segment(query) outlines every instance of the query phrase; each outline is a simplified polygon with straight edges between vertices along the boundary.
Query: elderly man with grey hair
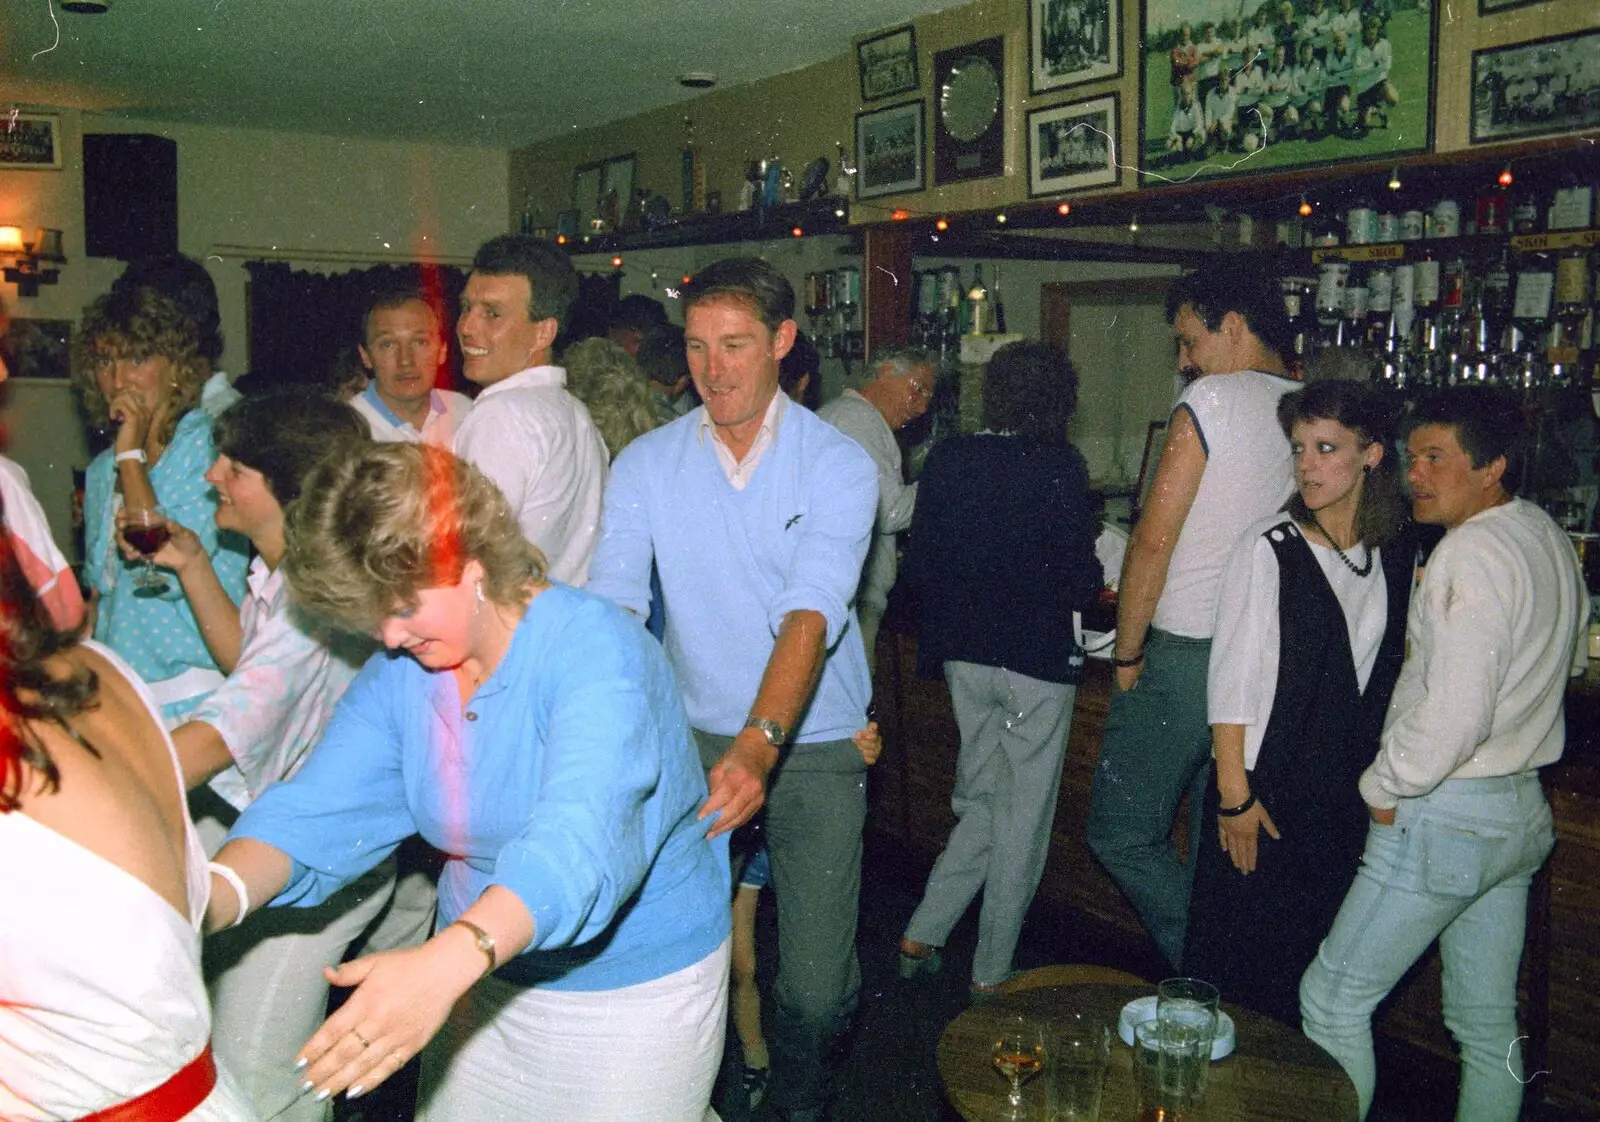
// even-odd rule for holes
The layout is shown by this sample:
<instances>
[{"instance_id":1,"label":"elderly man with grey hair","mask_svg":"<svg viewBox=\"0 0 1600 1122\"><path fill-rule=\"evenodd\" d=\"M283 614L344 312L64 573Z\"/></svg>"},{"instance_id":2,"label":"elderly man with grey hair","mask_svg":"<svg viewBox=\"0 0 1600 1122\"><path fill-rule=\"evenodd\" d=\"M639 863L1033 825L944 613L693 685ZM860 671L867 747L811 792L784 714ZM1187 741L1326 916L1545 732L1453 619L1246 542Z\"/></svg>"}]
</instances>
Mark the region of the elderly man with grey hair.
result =
<instances>
[{"instance_id":1,"label":"elderly man with grey hair","mask_svg":"<svg viewBox=\"0 0 1600 1122\"><path fill-rule=\"evenodd\" d=\"M876 634L898 571L894 535L910 526L916 497L916 483L905 483L901 455L894 432L926 413L934 387L934 368L926 350L914 347L892 347L875 350L867 383L858 391L849 389L820 408L818 415L861 445L877 465L879 499L874 529L857 594L856 609L869 667L875 666Z\"/></svg>"}]
</instances>

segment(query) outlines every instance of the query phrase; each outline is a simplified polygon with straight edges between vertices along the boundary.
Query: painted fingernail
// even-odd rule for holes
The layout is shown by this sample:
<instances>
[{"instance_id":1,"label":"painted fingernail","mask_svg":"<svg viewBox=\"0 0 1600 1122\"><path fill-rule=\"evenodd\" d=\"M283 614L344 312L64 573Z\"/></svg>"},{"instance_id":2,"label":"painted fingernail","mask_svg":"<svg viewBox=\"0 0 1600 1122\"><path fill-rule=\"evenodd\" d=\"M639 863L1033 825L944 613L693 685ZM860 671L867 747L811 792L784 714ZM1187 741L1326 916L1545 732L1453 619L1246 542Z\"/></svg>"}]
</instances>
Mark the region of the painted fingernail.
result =
<instances>
[{"instance_id":1,"label":"painted fingernail","mask_svg":"<svg viewBox=\"0 0 1600 1122\"><path fill-rule=\"evenodd\" d=\"M328 1089L324 1088L318 1092L314 1098L315 1103L324 1101L330 1097L331 1093Z\"/></svg>"},{"instance_id":2,"label":"painted fingernail","mask_svg":"<svg viewBox=\"0 0 1600 1122\"><path fill-rule=\"evenodd\" d=\"M306 1080L301 1083L299 1089L302 1094L311 1090L314 1085L312 1081Z\"/></svg>"},{"instance_id":3,"label":"painted fingernail","mask_svg":"<svg viewBox=\"0 0 1600 1122\"><path fill-rule=\"evenodd\" d=\"M346 1093L347 1100L352 1100L361 1096L365 1089L360 1085L354 1085Z\"/></svg>"},{"instance_id":4,"label":"painted fingernail","mask_svg":"<svg viewBox=\"0 0 1600 1122\"><path fill-rule=\"evenodd\" d=\"M308 1063L308 1059L302 1056L297 1058L294 1065L294 1069L298 1071L304 1069Z\"/></svg>"}]
</instances>

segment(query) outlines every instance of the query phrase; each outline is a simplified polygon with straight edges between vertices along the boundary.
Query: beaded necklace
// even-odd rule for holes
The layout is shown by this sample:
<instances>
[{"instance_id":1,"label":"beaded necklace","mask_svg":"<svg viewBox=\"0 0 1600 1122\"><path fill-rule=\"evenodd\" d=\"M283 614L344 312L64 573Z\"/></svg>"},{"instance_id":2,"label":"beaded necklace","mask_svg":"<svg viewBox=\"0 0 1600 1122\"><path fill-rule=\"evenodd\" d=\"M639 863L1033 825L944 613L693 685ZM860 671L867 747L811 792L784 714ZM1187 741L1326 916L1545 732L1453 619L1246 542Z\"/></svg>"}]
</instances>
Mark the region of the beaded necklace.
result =
<instances>
[{"instance_id":1,"label":"beaded necklace","mask_svg":"<svg viewBox=\"0 0 1600 1122\"><path fill-rule=\"evenodd\" d=\"M1354 564L1343 550L1321 524L1315 512L1307 510L1312 525L1328 542L1344 565L1357 576L1363 578L1367 577L1372 570L1374 558L1373 551L1368 547L1364 566L1358 567Z\"/></svg>"}]
</instances>

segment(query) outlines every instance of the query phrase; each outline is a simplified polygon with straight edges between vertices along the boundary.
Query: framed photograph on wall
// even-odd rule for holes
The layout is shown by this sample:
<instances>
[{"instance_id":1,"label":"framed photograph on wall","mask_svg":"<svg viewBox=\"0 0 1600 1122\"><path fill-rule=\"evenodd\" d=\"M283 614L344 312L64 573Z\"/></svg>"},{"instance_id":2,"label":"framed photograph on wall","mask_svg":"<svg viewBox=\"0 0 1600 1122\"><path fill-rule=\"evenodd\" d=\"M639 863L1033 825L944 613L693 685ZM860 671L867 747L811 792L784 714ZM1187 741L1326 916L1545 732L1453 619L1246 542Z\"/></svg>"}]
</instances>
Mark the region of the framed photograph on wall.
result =
<instances>
[{"instance_id":1,"label":"framed photograph on wall","mask_svg":"<svg viewBox=\"0 0 1600 1122\"><path fill-rule=\"evenodd\" d=\"M1027 116L1029 195L1035 197L1094 187L1113 186L1118 180L1118 98L1114 93L1105 96L1029 112Z\"/></svg>"},{"instance_id":2,"label":"framed photograph on wall","mask_svg":"<svg viewBox=\"0 0 1600 1122\"><path fill-rule=\"evenodd\" d=\"M1305 6L1263 3L1247 11L1193 0L1143 0L1142 111L1137 159L1145 185L1347 162L1380 160L1429 150L1432 146L1434 61L1437 51L1437 0L1375 8L1349 0L1312 0Z\"/></svg>"},{"instance_id":3,"label":"framed photograph on wall","mask_svg":"<svg viewBox=\"0 0 1600 1122\"><path fill-rule=\"evenodd\" d=\"M925 185L924 105L920 100L882 109L858 113L856 119L857 198L861 200L923 190Z\"/></svg>"},{"instance_id":4,"label":"framed photograph on wall","mask_svg":"<svg viewBox=\"0 0 1600 1122\"><path fill-rule=\"evenodd\" d=\"M73 323L69 320L13 318L4 336L0 338L0 353L12 377L21 380L67 381L70 377L71 342Z\"/></svg>"},{"instance_id":5,"label":"framed photograph on wall","mask_svg":"<svg viewBox=\"0 0 1600 1122\"><path fill-rule=\"evenodd\" d=\"M1029 15L1031 75L1030 90L1036 94L1063 87L1119 76L1122 72L1121 39L1121 0L1029 0Z\"/></svg>"},{"instance_id":6,"label":"framed photograph on wall","mask_svg":"<svg viewBox=\"0 0 1600 1122\"><path fill-rule=\"evenodd\" d=\"M1005 104L1004 99L1004 37L997 36L942 51L935 55L933 84L935 111L933 170L936 185L999 175L1004 171Z\"/></svg>"},{"instance_id":7,"label":"framed photograph on wall","mask_svg":"<svg viewBox=\"0 0 1600 1122\"><path fill-rule=\"evenodd\" d=\"M0 168L48 170L58 170L62 167L59 118L52 114L19 113L0 116Z\"/></svg>"},{"instance_id":8,"label":"framed photograph on wall","mask_svg":"<svg viewBox=\"0 0 1600 1122\"><path fill-rule=\"evenodd\" d=\"M917 90L919 83L915 31L910 24L862 39L857 45L859 77L862 101L869 101Z\"/></svg>"},{"instance_id":9,"label":"framed photograph on wall","mask_svg":"<svg viewBox=\"0 0 1600 1122\"><path fill-rule=\"evenodd\" d=\"M1600 28L1472 52L1471 76L1473 98L1469 132L1470 142L1475 144L1600 127Z\"/></svg>"}]
</instances>

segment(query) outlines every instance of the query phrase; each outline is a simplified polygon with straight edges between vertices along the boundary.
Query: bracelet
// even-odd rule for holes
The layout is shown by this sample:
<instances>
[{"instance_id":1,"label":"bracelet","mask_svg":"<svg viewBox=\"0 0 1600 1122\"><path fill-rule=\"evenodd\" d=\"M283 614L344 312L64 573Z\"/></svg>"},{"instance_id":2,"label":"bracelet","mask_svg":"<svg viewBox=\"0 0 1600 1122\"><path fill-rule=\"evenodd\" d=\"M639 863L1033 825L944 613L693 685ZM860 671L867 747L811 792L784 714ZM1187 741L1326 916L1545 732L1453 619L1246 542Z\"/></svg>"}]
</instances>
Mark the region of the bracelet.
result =
<instances>
[{"instance_id":1,"label":"bracelet","mask_svg":"<svg viewBox=\"0 0 1600 1122\"><path fill-rule=\"evenodd\" d=\"M1256 796L1253 792L1244 802L1233 808L1223 808L1219 807L1217 812L1220 817L1230 818L1240 816L1256 805L1257 801Z\"/></svg>"},{"instance_id":2,"label":"bracelet","mask_svg":"<svg viewBox=\"0 0 1600 1122\"><path fill-rule=\"evenodd\" d=\"M1109 660L1112 666L1118 668L1129 668L1140 665L1145 659L1145 651L1141 650L1137 655L1127 659L1113 657Z\"/></svg>"},{"instance_id":3,"label":"bracelet","mask_svg":"<svg viewBox=\"0 0 1600 1122\"><path fill-rule=\"evenodd\" d=\"M495 970L497 966L495 947L495 940L481 927L467 920L458 918L449 926L461 926L472 935L479 950L483 952L488 962L488 972Z\"/></svg>"},{"instance_id":4,"label":"bracelet","mask_svg":"<svg viewBox=\"0 0 1600 1122\"><path fill-rule=\"evenodd\" d=\"M246 917L249 909L249 896L244 882L236 870L229 866L212 861L208 863L208 870L229 884L237 896L238 910L235 920L228 927L237 928Z\"/></svg>"},{"instance_id":5,"label":"bracelet","mask_svg":"<svg viewBox=\"0 0 1600 1122\"><path fill-rule=\"evenodd\" d=\"M128 449L118 453L114 457L114 463L119 463L132 460L144 464L148 464L148 459L146 453L143 448Z\"/></svg>"}]
</instances>

